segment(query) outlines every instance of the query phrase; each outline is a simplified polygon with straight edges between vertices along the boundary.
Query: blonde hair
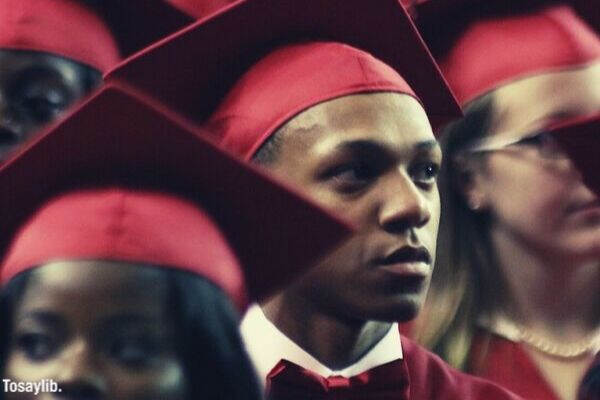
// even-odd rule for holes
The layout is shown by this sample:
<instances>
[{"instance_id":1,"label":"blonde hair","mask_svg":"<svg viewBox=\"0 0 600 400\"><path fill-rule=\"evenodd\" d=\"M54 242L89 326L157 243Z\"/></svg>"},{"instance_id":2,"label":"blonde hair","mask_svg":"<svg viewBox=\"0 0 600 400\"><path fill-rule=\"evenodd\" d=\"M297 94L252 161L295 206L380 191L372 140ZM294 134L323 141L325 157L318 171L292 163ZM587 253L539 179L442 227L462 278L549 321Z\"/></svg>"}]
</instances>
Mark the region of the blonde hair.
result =
<instances>
[{"instance_id":1,"label":"blonde hair","mask_svg":"<svg viewBox=\"0 0 600 400\"><path fill-rule=\"evenodd\" d=\"M471 347L479 318L492 312L502 300L504 285L496 263L489 237L489 215L484 212L475 212L468 207L461 189L465 180L470 179L471 167L484 168L482 160L483 155L465 152L466 146L487 134L493 112L493 96L487 95L470 104L465 113L465 117L447 127L441 136L445 162L440 173L439 186L442 199L441 223L438 239L437 260L427 301L414 329L415 338L421 343L432 349L453 366L465 370L473 370L469 360Z\"/></svg>"}]
</instances>

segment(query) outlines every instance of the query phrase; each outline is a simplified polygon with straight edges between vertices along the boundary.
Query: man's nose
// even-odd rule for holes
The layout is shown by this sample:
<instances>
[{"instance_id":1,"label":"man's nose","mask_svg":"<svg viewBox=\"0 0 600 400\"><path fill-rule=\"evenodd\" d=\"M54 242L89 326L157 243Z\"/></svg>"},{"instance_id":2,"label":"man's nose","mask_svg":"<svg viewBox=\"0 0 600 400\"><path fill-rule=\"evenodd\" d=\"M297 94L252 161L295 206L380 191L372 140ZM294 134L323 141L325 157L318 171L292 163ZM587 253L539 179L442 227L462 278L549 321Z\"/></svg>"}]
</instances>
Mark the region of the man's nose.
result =
<instances>
[{"instance_id":1,"label":"man's nose","mask_svg":"<svg viewBox=\"0 0 600 400\"><path fill-rule=\"evenodd\" d=\"M385 182L385 187L382 193L382 198L379 213L379 223L382 228L391 233L401 233L414 228L419 228L427 224L431 218L431 206L430 202L423 192L415 183L405 171L396 171L393 176Z\"/></svg>"}]
</instances>

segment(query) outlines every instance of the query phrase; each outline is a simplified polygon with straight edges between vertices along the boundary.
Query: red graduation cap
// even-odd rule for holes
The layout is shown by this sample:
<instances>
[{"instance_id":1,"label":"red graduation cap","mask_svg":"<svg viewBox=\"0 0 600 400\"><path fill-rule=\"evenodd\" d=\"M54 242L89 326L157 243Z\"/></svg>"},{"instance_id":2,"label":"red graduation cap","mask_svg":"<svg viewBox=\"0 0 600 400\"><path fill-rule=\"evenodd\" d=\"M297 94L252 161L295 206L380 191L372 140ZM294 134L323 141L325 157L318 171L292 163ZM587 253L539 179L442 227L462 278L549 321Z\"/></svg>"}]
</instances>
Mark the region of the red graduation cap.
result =
<instances>
[{"instance_id":1,"label":"red graduation cap","mask_svg":"<svg viewBox=\"0 0 600 400\"><path fill-rule=\"evenodd\" d=\"M17 274L52 261L65 260L104 260L127 261L187 271L205 277L224 290L234 302L243 308L247 301L243 275L236 257L213 220L195 204L165 193L141 191L117 187L100 189L68 192L50 200L42 206L16 234L1 268L2 282L8 282Z\"/></svg>"},{"instance_id":2,"label":"red graduation cap","mask_svg":"<svg viewBox=\"0 0 600 400\"><path fill-rule=\"evenodd\" d=\"M497 0L484 2L479 1L463 2L462 7L448 7L449 1L430 0L418 6L419 24L428 43L440 62L440 67L462 105L494 88L518 78L531 74L550 71L593 62L600 59L600 39L595 31L579 17L569 2L529 1L518 5Z\"/></svg>"},{"instance_id":3,"label":"red graduation cap","mask_svg":"<svg viewBox=\"0 0 600 400\"><path fill-rule=\"evenodd\" d=\"M172 253L159 257L152 254L161 247L151 241L133 243L145 250L134 254L146 254L158 263L174 260L178 267L189 270L198 258L189 248L203 239L191 239L177 248L179 242L186 242L182 236L199 231L190 222L206 216L184 218L189 213L190 201L211 215L242 265L247 286L252 298L263 298L298 274L349 233L348 227L305 199L222 151L202 137L198 129L191 127L167 110L138 94L109 84L65 119L43 134L0 169L0 185L3 194L0 198L0 236L2 248L6 249L17 228L49 199L70 191L114 187L149 192L140 194L144 217L152 220L143 223L142 232L155 235L164 227L174 239L162 244ZM109 189L104 192L67 196L63 204L87 205L100 212L111 204L121 203L123 197L131 199L139 195L127 192L114 193ZM21 253L28 262L15 263L16 267L4 274L11 276L25 268L30 268L33 262L26 253ZM217 272L210 278L226 289L236 286L235 275L230 283L214 278L223 276ZM157 199L156 191L178 196L181 200ZM124 225L107 223L110 229L122 229ZM64 207L59 207L53 218L64 214ZM182 262L178 251L183 251L183 257L189 257L188 263ZM178 223L182 232L173 232ZM72 245L69 251L75 251L78 246ZM50 242L61 242L59 236ZM165 203L177 203L174 208ZM173 213L171 209L185 210ZM154 203L147 197L155 197ZM80 240L77 236L68 240ZM153 262L145 258L140 261Z\"/></svg>"},{"instance_id":4,"label":"red graduation cap","mask_svg":"<svg viewBox=\"0 0 600 400\"><path fill-rule=\"evenodd\" d=\"M351 46L374 60L368 67L367 76L376 69L392 71L399 76L394 81L404 80L421 101L433 123L438 124L460 115L460 110L437 67L406 12L397 0L308 0L302 1L248 0L237 2L157 43L126 60L104 78L108 81L125 81L173 108L200 121L206 119L215 109L217 104L243 74L264 55L281 45L310 40L336 42ZM322 72L334 76L336 72L325 63L321 65ZM298 103L303 100L299 94ZM305 106L315 105L308 102Z\"/></svg>"},{"instance_id":5,"label":"red graduation cap","mask_svg":"<svg viewBox=\"0 0 600 400\"><path fill-rule=\"evenodd\" d=\"M55 54L90 66L104 73L116 64L120 59L117 45L109 29L99 16L76 0L54 0L50 1L30 0L1 0L0 5L0 48L5 49L37 51Z\"/></svg>"},{"instance_id":6,"label":"red graduation cap","mask_svg":"<svg viewBox=\"0 0 600 400\"><path fill-rule=\"evenodd\" d=\"M584 183L591 189L600 196L600 113L568 120L554 126L549 129L553 136L558 142L569 156L582 175Z\"/></svg>"}]
</instances>

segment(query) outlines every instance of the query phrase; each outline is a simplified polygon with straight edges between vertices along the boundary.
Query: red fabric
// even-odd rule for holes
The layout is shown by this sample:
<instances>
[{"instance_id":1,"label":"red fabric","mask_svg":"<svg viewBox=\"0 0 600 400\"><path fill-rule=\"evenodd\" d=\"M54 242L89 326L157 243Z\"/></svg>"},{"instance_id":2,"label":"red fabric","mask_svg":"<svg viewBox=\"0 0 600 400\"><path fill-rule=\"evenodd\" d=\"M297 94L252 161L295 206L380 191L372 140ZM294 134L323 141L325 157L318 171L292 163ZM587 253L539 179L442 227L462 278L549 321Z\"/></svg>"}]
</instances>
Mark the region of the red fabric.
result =
<instances>
[{"instance_id":1,"label":"red fabric","mask_svg":"<svg viewBox=\"0 0 600 400\"><path fill-rule=\"evenodd\" d=\"M178 9L195 18L200 19L209 15L230 4L235 2L237 0L165 0Z\"/></svg>"},{"instance_id":2,"label":"red fabric","mask_svg":"<svg viewBox=\"0 0 600 400\"><path fill-rule=\"evenodd\" d=\"M72 192L49 201L17 233L1 267L1 282L5 283L19 273L55 260L110 260L143 263L174 268L195 273L210 280L225 291L236 304L242 306L246 300L246 293L243 282L243 276L238 263L223 236L210 217L192 203L173 196L156 192L138 192L128 189L114 188L106 189Z\"/></svg>"},{"instance_id":3,"label":"red fabric","mask_svg":"<svg viewBox=\"0 0 600 400\"><path fill-rule=\"evenodd\" d=\"M463 373L452 368L437 356L403 337L402 342L403 351L410 379L410 400L427 400L432 399L449 400L478 399L485 400L508 399L520 399L520 397L489 381Z\"/></svg>"},{"instance_id":4,"label":"red fabric","mask_svg":"<svg viewBox=\"0 0 600 400\"><path fill-rule=\"evenodd\" d=\"M435 355L403 337L402 344L404 358L381 366L348 379L337 377L323 378L312 372L303 369L285 360L280 362L269 374L267 386L271 400L329 399L374 400L478 400L521 399L519 397L494 384L479 378L467 375L450 367Z\"/></svg>"},{"instance_id":5,"label":"red fabric","mask_svg":"<svg viewBox=\"0 0 600 400\"><path fill-rule=\"evenodd\" d=\"M409 398L408 374L405 363L401 360L393 361L360 374L349 378L338 376L325 378L286 360L282 360L269 374L267 378L267 388L268 398L273 400L296 399L357 399L397 400Z\"/></svg>"},{"instance_id":6,"label":"red fabric","mask_svg":"<svg viewBox=\"0 0 600 400\"><path fill-rule=\"evenodd\" d=\"M80 1L72 0L53 0L49 1L31 0L1 0L0 5L0 48L9 49L39 51L55 54L90 66L104 73L120 61L117 45L111 33L102 20L93 12L82 5Z\"/></svg>"},{"instance_id":7,"label":"red fabric","mask_svg":"<svg viewBox=\"0 0 600 400\"><path fill-rule=\"evenodd\" d=\"M568 5L557 5L545 8L535 13L498 18L479 20L467 27L448 53L440 60L440 66L460 103L464 104L494 88L520 77L560 68L588 63L600 57L600 39L594 31L581 20Z\"/></svg>"},{"instance_id":8,"label":"red fabric","mask_svg":"<svg viewBox=\"0 0 600 400\"><path fill-rule=\"evenodd\" d=\"M560 400L545 380L536 366L519 344L494 335L489 336L483 330L475 339L471 353L472 368L475 374L503 386L527 399Z\"/></svg>"},{"instance_id":9,"label":"red fabric","mask_svg":"<svg viewBox=\"0 0 600 400\"><path fill-rule=\"evenodd\" d=\"M334 42L312 42L303 44L289 45L274 51L257 63L240 79L208 122L208 126L220 135L222 146L249 160L264 142L280 127L300 112L324 101L350 94L380 91L387 91L403 93L416 97L413 91L403 78L392 68L367 53L346 45Z\"/></svg>"}]
</instances>

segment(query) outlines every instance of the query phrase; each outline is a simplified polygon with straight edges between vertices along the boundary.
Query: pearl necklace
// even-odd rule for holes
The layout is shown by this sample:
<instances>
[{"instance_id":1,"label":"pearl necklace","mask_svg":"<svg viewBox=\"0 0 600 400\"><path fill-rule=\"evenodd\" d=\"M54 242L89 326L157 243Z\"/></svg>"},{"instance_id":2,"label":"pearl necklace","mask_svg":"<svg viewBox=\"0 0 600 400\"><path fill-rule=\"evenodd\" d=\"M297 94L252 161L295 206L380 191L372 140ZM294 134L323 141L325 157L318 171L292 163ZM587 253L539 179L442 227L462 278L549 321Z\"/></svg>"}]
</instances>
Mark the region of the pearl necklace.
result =
<instances>
[{"instance_id":1,"label":"pearl necklace","mask_svg":"<svg viewBox=\"0 0 600 400\"><path fill-rule=\"evenodd\" d=\"M525 344L543 353L554 357L563 358L576 358L588 354L592 355L600 352L600 328L588 335L584 338L574 343L567 344L557 343L532 332L521 325L506 318L501 316L495 316L492 321L483 317L478 324L494 333L514 342Z\"/></svg>"}]
</instances>

